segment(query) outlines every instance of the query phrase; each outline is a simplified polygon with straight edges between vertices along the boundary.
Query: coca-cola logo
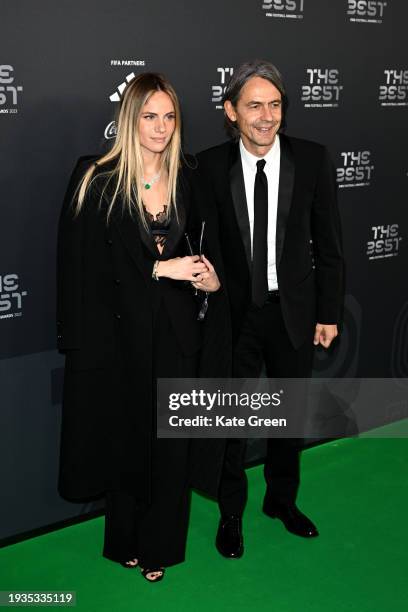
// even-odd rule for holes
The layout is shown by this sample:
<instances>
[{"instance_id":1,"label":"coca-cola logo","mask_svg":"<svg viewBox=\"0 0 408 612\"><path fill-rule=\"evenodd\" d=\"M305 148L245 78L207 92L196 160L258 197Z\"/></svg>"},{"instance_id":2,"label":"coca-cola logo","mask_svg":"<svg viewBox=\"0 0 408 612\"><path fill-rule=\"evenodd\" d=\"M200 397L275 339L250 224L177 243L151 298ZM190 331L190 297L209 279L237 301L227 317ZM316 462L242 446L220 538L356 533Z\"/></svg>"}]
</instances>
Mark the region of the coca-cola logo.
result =
<instances>
[{"instance_id":1,"label":"coca-cola logo","mask_svg":"<svg viewBox=\"0 0 408 612\"><path fill-rule=\"evenodd\" d=\"M107 140L115 138L117 134L117 128L116 123L115 121L111 121L106 127L104 132L104 136Z\"/></svg>"}]
</instances>

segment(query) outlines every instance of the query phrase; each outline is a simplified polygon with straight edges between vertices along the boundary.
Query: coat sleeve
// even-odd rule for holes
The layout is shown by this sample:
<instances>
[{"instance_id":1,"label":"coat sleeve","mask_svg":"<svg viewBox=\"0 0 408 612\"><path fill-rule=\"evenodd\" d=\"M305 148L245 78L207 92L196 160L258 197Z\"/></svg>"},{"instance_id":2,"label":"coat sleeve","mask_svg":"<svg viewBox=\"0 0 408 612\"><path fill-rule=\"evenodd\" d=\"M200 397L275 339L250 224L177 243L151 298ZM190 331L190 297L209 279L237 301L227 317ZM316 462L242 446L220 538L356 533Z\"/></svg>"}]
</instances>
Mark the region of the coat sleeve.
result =
<instances>
[{"instance_id":1,"label":"coat sleeve","mask_svg":"<svg viewBox=\"0 0 408 612\"><path fill-rule=\"evenodd\" d=\"M74 211L74 204L78 185L85 172L94 158L87 157L79 159L72 173L65 195L58 225L57 254L57 346L60 351L80 348L81 326L82 284L83 262L83 247L85 231L86 201L79 215L75 216Z\"/></svg>"},{"instance_id":2,"label":"coat sleeve","mask_svg":"<svg viewBox=\"0 0 408 612\"><path fill-rule=\"evenodd\" d=\"M205 220L204 242L203 247L204 254L212 263L220 280L221 286L216 292L208 294L208 311L202 324L203 334L203 342L200 356L199 373L200 377L211 378L228 377L231 373L232 347L230 314L227 296L225 274L220 244L218 216L214 197L208 184L198 169L194 171L191 187L192 205L195 210L195 214L200 220Z\"/></svg>"},{"instance_id":3,"label":"coat sleeve","mask_svg":"<svg viewBox=\"0 0 408 612\"><path fill-rule=\"evenodd\" d=\"M343 292L343 261L340 220L337 201L337 188L335 176L335 170L327 151L324 147L317 180L312 212L312 233L316 275L317 297L317 322L324 324L334 324L339 322L341 313Z\"/></svg>"}]
</instances>

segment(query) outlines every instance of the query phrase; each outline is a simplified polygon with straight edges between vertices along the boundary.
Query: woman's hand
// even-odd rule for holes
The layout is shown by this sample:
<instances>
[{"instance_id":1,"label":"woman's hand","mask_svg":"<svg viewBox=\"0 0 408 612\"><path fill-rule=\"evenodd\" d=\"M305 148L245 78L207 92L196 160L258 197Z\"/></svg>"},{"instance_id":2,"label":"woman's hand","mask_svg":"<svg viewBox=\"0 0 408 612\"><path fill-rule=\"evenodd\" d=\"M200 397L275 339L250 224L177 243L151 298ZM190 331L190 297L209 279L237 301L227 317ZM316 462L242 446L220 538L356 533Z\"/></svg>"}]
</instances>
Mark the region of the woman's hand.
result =
<instances>
[{"instance_id":1,"label":"woman's hand","mask_svg":"<svg viewBox=\"0 0 408 612\"><path fill-rule=\"evenodd\" d=\"M198 277L195 275L200 275L207 272L208 269L206 264L201 261L198 255L189 256L173 258L165 261L159 261L156 271L158 277L165 277L173 279L194 282Z\"/></svg>"},{"instance_id":2,"label":"woman's hand","mask_svg":"<svg viewBox=\"0 0 408 612\"><path fill-rule=\"evenodd\" d=\"M195 288L209 293L217 291L220 287L220 283L216 272L210 261L202 254L202 261L206 266L206 271L201 272L194 280L192 284Z\"/></svg>"}]
</instances>

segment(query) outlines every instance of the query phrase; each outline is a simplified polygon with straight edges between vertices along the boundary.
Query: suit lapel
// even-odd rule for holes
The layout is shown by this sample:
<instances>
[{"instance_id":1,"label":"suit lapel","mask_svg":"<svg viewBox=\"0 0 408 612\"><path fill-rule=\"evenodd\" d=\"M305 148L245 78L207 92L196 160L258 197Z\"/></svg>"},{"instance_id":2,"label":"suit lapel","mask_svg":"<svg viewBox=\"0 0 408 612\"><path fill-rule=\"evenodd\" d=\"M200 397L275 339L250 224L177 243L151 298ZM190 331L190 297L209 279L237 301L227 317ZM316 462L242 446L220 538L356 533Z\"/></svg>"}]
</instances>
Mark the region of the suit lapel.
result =
<instances>
[{"instance_id":1,"label":"suit lapel","mask_svg":"<svg viewBox=\"0 0 408 612\"><path fill-rule=\"evenodd\" d=\"M146 282L150 281L146 276L146 270L143 265L143 257L139 231L138 224L138 216L136 211L131 215L125 206L122 198L118 196L114 206L107 225L108 231L111 225L118 233L124 245L128 251L132 259L138 268ZM102 211L105 215L112 199L114 191L113 181L108 180L104 187L102 207ZM116 162L112 161L107 164L99 168L100 172L110 172L114 167Z\"/></svg>"},{"instance_id":2,"label":"suit lapel","mask_svg":"<svg viewBox=\"0 0 408 612\"><path fill-rule=\"evenodd\" d=\"M250 228L244 181L241 158L239 150L239 144L232 144L231 159L231 164L229 172L230 186L231 194L235 212L236 219L239 227L249 269L251 269L251 245Z\"/></svg>"},{"instance_id":3,"label":"suit lapel","mask_svg":"<svg viewBox=\"0 0 408 612\"><path fill-rule=\"evenodd\" d=\"M112 213L112 221L132 259L138 268L146 282L148 282L145 273L146 271L143 265L143 256L140 236L139 221L135 211L132 218L127 210L123 210L121 204L118 202Z\"/></svg>"},{"instance_id":4,"label":"suit lapel","mask_svg":"<svg viewBox=\"0 0 408 612\"><path fill-rule=\"evenodd\" d=\"M276 232L276 266L278 269L282 255L288 218L292 200L295 174L295 169L293 153L289 141L284 135L280 135L280 170L279 179L278 202Z\"/></svg>"}]
</instances>

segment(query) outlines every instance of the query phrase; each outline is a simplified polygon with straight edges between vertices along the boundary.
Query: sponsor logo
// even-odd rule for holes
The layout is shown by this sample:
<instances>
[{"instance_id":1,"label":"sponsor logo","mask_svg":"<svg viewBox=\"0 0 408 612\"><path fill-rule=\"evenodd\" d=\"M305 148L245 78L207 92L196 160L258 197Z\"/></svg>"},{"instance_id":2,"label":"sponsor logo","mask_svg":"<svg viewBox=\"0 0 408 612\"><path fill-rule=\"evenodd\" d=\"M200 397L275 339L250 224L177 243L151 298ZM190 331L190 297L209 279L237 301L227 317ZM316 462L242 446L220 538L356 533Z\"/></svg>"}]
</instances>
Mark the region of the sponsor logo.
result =
<instances>
[{"instance_id":1,"label":"sponsor logo","mask_svg":"<svg viewBox=\"0 0 408 612\"><path fill-rule=\"evenodd\" d=\"M232 76L234 71L234 67L217 67L217 73L219 73L219 84L211 85L212 97L211 101L215 104L215 109L223 109L223 107L220 103L224 94L227 82Z\"/></svg>"},{"instance_id":2,"label":"sponsor logo","mask_svg":"<svg viewBox=\"0 0 408 612\"><path fill-rule=\"evenodd\" d=\"M364 151L357 151L341 152L342 165L336 169L337 177L337 181L339 188L361 187L369 186L375 166L370 163L371 159L371 155L370 151L366 150Z\"/></svg>"},{"instance_id":3,"label":"sponsor logo","mask_svg":"<svg viewBox=\"0 0 408 612\"><path fill-rule=\"evenodd\" d=\"M14 68L10 65L0 65L0 114L17 114L18 112L19 95L23 90L23 86L19 85L14 85L14 74L13 76Z\"/></svg>"},{"instance_id":4,"label":"sponsor logo","mask_svg":"<svg viewBox=\"0 0 408 612\"><path fill-rule=\"evenodd\" d=\"M357 23L364 23L381 24L383 20L384 10L387 6L387 2L374 0L348 0L347 5L347 13L350 22Z\"/></svg>"},{"instance_id":5,"label":"sponsor logo","mask_svg":"<svg viewBox=\"0 0 408 612\"><path fill-rule=\"evenodd\" d=\"M408 97L407 93L408 87L408 70L384 69L385 83L379 86L379 99L381 106L408 106Z\"/></svg>"},{"instance_id":6,"label":"sponsor logo","mask_svg":"<svg viewBox=\"0 0 408 612\"><path fill-rule=\"evenodd\" d=\"M23 299L27 295L27 291L21 291L19 287L19 278L17 274L7 274L0 277L0 319L22 317Z\"/></svg>"},{"instance_id":7,"label":"sponsor logo","mask_svg":"<svg viewBox=\"0 0 408 612\"><path fill-rule=\"evenodd\" d=\"M108 97L111 102L120 102L124 91L126 87L136 76L134 72L130 72L125 78L117 87L115 91ZM111 121L106 127L104 131L104 136L106 140L114 139L117 134L117 127L115 121ZM140 66L145 66L145 60L111 60L111 66L135 65ZM129 64L129 62L133 62L133 64Z\"/></svg>"},{"instance_id":8,"label":"sponsor logo","mask_svg":"<svg viewBox=\"0 0 408 612\"><path fill-rule=\"evenodd\" d=\"M334 108L339 106L340 96L344 86L339 83L339 70L327 68L307 68L306 70L308 83L302 86L302 94L301 99L305 108Z\"/></svg>"},{"instance_id":9,"label":"sponsor logo","mask_svg":"<svg viewBox=\"0 0 408 612\"><path fill-rule=\"evenodd\" d=\"M124 81L117 87L116 91L109 96L109 100L112 102L119 102L121 99L123 92L128 84L128 83L132 81L136 76L134 72L132 72L126 76Z\"/></svg>"},{"instance_id":10,"label":"sponsor logo","mask_svg":"<svg viewBox=\"0 0 408 612\"><path fill-rule=\"evenodd\" d=\"M116 138L117 132L117 128L116 123L115 121L111 121L106 127L104 132L104 136L106 140Z\"/></svg>"},{"instance_id":11,"label":"sponsor logo","mask_svg":"<svg viewBox=\"0 0 408 612\"><path fill-rule=\"evenodd\" d=\"M372 235L372 239L367 242L367 251L368 259L371 260L380 259L397 256L399 253L399 248L402 238L399 234L399 225L397 224L373 226L371 228Z\"/></svg>"},{"instance_id":12,"label":"sponsor logo","mask_svg":"<svg viewBox=\"0 0 408 612\"><path fill-rule=\"evenodd\" d=\"M304 0L261 0L262 8L265 12L266 17L285 19L303 19L304 4Z\"/></svg>"}]
</instances>

